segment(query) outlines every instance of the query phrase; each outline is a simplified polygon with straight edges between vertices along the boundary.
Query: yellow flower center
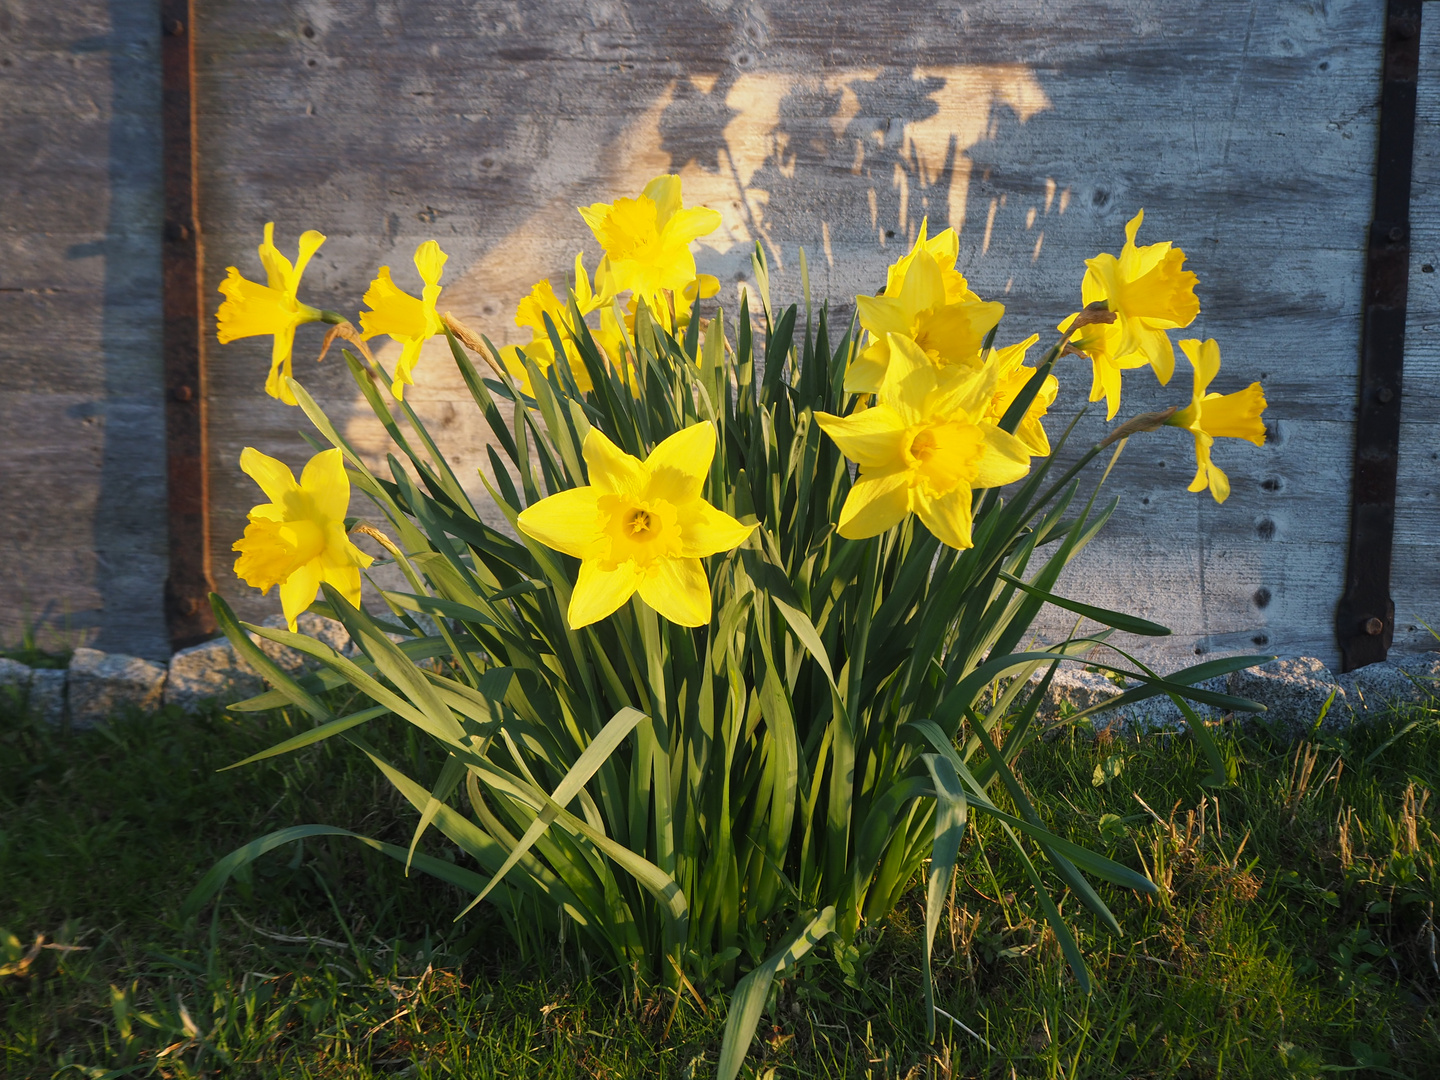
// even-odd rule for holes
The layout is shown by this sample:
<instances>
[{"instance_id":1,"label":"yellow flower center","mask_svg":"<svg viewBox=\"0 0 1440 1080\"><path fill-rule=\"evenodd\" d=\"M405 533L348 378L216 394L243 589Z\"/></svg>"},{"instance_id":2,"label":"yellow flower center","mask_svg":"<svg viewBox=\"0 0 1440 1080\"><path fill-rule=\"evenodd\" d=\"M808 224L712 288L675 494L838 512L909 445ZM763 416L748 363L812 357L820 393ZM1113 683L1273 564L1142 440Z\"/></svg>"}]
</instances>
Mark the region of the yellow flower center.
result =
<instances>
[{"instance_id":1,"label":"yellow flower center","mask_svg":"<svg viewBox=\"0 0 1440 1080\"><path fill-rule=\"evenodd\" d=\"M641 567L647 567L659 559L678 555L681 547L681 534L676 507L665 500L642 501L619 495L607 495L600 498L599 505L603 520L602 532L609 545L608 555L602 555L602 563L610 568L625 562L632 562Z\"/></svg>"},{"instance_id":2,"label":"yellow flower center","mask_svg":"<svg viewBox=\"0 0 1440 1080\"><path fill-rule=\"evenodd\" d=\"M932 422L913 427L905 455L906 462L913 474L912 483L922 483L936 496L943 495L972 480L984 451L984 437L979 427L962 419L938 423Z\"/></svg>"},{"instance_id":3,"label":"yellow flower center","mask_svg":"<svg viewBox=\"0 0 1440 1080\"><path fill-rule=\"evenodd\" d=\"M282 522L252 517L241 540L235 543L234 550L241 552L235 566L236 574L249 585L267 592L271 586L281 585L297 570L322 554L325 548L325 531L318 522L306 519Z\"/></svg>"},{"instance_id":4,"label":"yellow flower center","mask_svg":"<svg viewBox=\"0 0 1440 1080\"><path fill-rule=\"evenodd\" d=\"M625 523L632 537L638 540L648 540L658 530L659 522L653 518L649 510L636 508L631 510L627 516Z\"/></svg>"}]
</instances>

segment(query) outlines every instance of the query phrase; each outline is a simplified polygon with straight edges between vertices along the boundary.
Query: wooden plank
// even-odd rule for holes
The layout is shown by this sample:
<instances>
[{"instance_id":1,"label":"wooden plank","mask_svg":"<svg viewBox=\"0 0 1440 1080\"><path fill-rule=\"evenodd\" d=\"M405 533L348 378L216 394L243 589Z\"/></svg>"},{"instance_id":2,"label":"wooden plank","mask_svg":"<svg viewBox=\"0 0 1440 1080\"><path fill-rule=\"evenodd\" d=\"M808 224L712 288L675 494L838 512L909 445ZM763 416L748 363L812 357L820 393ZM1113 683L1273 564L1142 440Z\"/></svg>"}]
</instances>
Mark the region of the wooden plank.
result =
<instances>
[{"instance_id":1,"label":"wooden plank","mask_svg":"<svg viewBox=\"0 0 1440 1080\"><path fill-rule=\"evenodd\" d=\"M62 5L8 5L0 16L0 114L0 294L0 444L5 496L0 502L0 535L6 537L0 562L0 641L12 645L28 624L38 624L43 645L87 644L156 658L170 653L158 595L166 561L164 452L159 370L159 189L158 74L154 7L79 0Z\"/></svg>"},{"instance_id":2,"label":"wooden plank","mask_svg":"<svg viewBox=\"0 0 1440 1080\"><path fill-rule=\"evenodd\" d=\"M1438 643L1425 624L1440 630L1440 492L1440 443L1436 436L1436 417L1440 404L1440 224L1440 19L1432 6L1422 25L1411 205L1411 251L1406 331L1405 377L1397 484L1398 491L1392 593L1396 608L1395 650L1402 651L1432 650Z\"/></svg>"}]
</instances>

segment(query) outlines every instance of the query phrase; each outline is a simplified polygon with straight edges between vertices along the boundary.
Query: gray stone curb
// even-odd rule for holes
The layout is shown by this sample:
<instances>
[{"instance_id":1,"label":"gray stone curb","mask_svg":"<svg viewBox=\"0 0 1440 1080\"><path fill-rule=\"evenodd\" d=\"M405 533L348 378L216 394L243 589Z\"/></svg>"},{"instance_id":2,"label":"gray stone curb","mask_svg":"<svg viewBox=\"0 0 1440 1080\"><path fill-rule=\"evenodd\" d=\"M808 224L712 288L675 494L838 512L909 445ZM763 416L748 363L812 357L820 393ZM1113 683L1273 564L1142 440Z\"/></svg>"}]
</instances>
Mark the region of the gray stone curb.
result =
<instances>
[{"instance_id":1,"label":"gray stone curb","mask_svg":"<svg viewBox=\"0 0 1440 1080\"><path fill-rule=\"evenodd\" d=\"M167 666L130 656L76 648L69 670L33 669L17 661L0 658L0 692L21 698L36 715L57 726L90 727L125 706L151 711L164 703L193 713L212 703L227 704L258 695L266 688L264 681L222 637L176 653ZM1336 676L1318 659L1306 657L1282 659L1198 684L1201 688L1251 699L1268 706L1262 722L1298 738L1318 726L1324 732L1339 730L1394 706L1419 703L1440 696L1440 651L1380 663ZM1126 688L1074 661L1057 671L1041 709L1042 719L1056 720L1112 699ZM1185 717L1167 696L1159 696L1091 715L1096 728L1136 733L1184 727ZM349 655L355 652L342 623L307 613L296 620L299 631ZM318 668L318 662L296 650L258 637L253 638L268 658L289 674ZM1219 710L1199 703L1191 706L1206 721L1221 719ZM283 628L281 616L271 616L261 625Z\"/></svg>"},{"instance_id":2,"label":"gray stone curb","mask_svg":"<svg viewBox=\"0 0 1440 1080\"><path fill-rule=\"evenodd\" d=\"M33 669L14 660L0 658L0 693L10 692L23 701L32 713L56 727L68 724L75 729L92 727L125 706L150 712L165 703L193 714L213 703L224 705L256 696L265 690L265 682L235 651L227 639L220 638L177 652L166 665L126 655L85 648L75 649L68 669ZM344 653L353 652L348 634L340 622L307 613L297 619L297 630ZM291 675L319 667L318 661L284 645L251 635L266 656ZM283 629L284 618L272 615L261 625Z\"/></svg>"},{"instance_id":3,"label":"gray stone curb","mask_svg":"<svg viewBox=\"0 0 1440 1080\"><path fill-rule=\"evenodd\" d=\"M1420 703L1440 696L1440 653L1425 653L1372 665L1336 676L1318 658L1284 658L1197 684L1201 688L1253 700L1268 708L1253 721L1277 728L1293 738L1303 736L1317 727L1322 732L1338 731L1395 706ZM1117 684L1099 673L1072 664L1057 671L1040 712L1043 718L1054 720L1097 705L1140 683ZM1091 715L1095 727L1138 734L1154 730L1184 727L1184 715L1168 696L1159 696ZM1206 721L1221 719L1222 713L1214 707L1191 702L1192 709Z\"/></svg>"}]
</instances>

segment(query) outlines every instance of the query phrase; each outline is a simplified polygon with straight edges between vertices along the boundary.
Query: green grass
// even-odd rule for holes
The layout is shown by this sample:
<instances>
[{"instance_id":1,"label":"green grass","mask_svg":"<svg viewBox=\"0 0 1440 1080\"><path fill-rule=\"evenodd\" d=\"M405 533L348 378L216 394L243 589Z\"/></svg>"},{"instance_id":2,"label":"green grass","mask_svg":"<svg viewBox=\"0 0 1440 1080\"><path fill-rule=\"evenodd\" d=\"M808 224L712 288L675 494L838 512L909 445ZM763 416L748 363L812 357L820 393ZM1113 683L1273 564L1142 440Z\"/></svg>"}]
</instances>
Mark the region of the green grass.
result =
<instances>
[{"instance_id":1,"label":"green grass","mask_svg":"<svg viewBox=\"0 0 1440 1080\"><path fill-rule=\"evenodd\" d=\"M61 739L0 702L0 927L0 1076L446 1077L708 1077L714 1070L725 1004L717 986L676 998L591 967L570 941L545 943L526 961L485 909L452 923L468 898L350 841L309 842L265 856L196 925L178 921L182 899L219 855L284 824L324 822L407 845L414 819L384 778L337 743L225 773L215 771L294 732L287 716L120 717L107 727ZM976 1036L945 1019L936 1044L925 1043L919 972L924 893L916 887L883 932L865 931L862 949L839 957L824 948L780 987L750 1059L758 1075L779 1078L1432 1076L1440 1041L1435 805L1424 801L1440 784L1440 711L1415 710L1346 737L1289 747L1261 735L1223 737L1239 783L1217 794L1199 786L1206 764L1188 738L1156 735L1134 744L1070 731L1029 751L1018 763L1024 783L1055 829L1151 875L1164 887L1158 901L1101 888L1126 933L1114 939L1068 898L1098 990L1080 994L1039 914L1013 899L1027 894L1020 864L980 828L970 832L937 944L938 1005ZM440 764L397 725L384 750L418 777L432 777ZM445 857L446 847L431 834L421 849Z\"/></svg>"}]
</instances>

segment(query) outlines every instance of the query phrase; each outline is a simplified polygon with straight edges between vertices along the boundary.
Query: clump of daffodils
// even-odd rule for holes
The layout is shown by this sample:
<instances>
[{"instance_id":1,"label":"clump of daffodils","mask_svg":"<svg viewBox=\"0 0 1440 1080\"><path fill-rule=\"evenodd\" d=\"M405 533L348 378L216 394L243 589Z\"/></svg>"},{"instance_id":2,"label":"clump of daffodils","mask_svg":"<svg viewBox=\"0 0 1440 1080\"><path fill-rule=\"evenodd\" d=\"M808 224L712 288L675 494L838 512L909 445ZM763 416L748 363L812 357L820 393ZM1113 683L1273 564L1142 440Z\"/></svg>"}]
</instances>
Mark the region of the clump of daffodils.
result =
<instances>
[{"instance_id":1,"label":"clump of daffodils","mask_svg":"<svg viewBox=\"0 0 1440 1080\"><path fill-rule=\"evenodd\" d=\"M288 465L249 448L239 462L265 494L235 545L237 576L265 593L277 587L290 632L241 624L218 596L215 613L237 651L274 685L248 708L290 704L316 723L263 757L345 733L420 815L410 848L365 839L374 848L491 901L521 945L571 941L625 977L733 992L716 1076L735 1080L777 974L833 938L851 950L863 925L884 921L920 875L925 878L925 988L931 949L970 814L992 815L1027 867L1043 858L1091 913L1114 922L1089 877L1143 892L1156 889L1145 875L1048 832L1009 765L1046 726L1035 722L1048 671L1079 656L1153 693L1241 712L1261 706L1203 688L1203 680L1268 658L1226 657L1162 678L1111 645L1112 632L1163 636L1165 627L1053 591L1104 518L1078 491L1090 463L1167 424L1190 433L1198 465L1190 490L1228 498L1216 440L1265 441L1262 387L1219 392L1220 350L1215 340L1179 339L1194 381L1168 410L1131 417L1057 468L1068 434L1046 431L1075 365L1090 364L1090 398L1116 419L1127 374L1148 367L1163 387L1173 380L1175 333L1198 318L1197 279L1173 243L1136 244L1142 214L1128 223L1122 251L1088 260L1075 309L1049 344L1002 331L1004 304L979 296L957 269L959 236L926 228L838 335L823 304L814 325L772 307L763 250L730 324L692 247L721 223L714 210L685 206L678 177L659 176L636 195L579 208L601 252L576 256L568 283L534 282L513 317L529 341L501 348L442 308L445 251L426 240L408 269L378 268L355 324L300 299L301 275L325 237L306 231L293 264L263 235L264 285L230 269L218 318L220 339L272 337L266 392L303 410L329 444L295 476ZM426 379L423 346L441 336L493 436L484 484L509 529L492 528L412 409L403 436L389 404ZM385 475L373 473L291 372L297 329L317 321L360 351L344 362L397 444ZM354 729L383 721L412 724L438 745L439 775L412 779ZM1042 603L1073 611L1098 628L1048 646L1026 645ZM359 650L346 656L293 630L307 607L342 620ZM1079 982L1088 978L1080 951L1041 875L1031 872L1044 915ZM398 575L370 582L384 613L361 606L361 575L372 563L351 530L381 545ZM306 651L324 670L296 676L274 665L250 633ZM297 835L286 829L227 856L196 892L216 888L233 869ZM1219 784L1228 767L1203 722L1185 714ZM352 485L384 516L384 530L350 515ZM322 691L344 684L362 704L336 716ZM400 348L391 374L365 344L383 335ZM432 825L453 845L440 860L418 845ZM991 799L998 780L1015 798Z\"/></svg>"}]
</instances>

